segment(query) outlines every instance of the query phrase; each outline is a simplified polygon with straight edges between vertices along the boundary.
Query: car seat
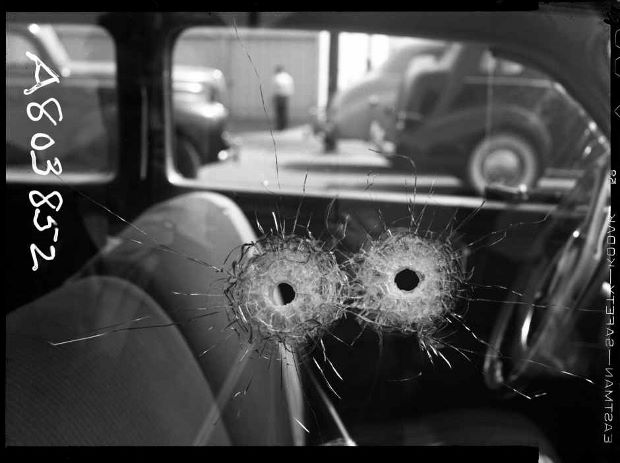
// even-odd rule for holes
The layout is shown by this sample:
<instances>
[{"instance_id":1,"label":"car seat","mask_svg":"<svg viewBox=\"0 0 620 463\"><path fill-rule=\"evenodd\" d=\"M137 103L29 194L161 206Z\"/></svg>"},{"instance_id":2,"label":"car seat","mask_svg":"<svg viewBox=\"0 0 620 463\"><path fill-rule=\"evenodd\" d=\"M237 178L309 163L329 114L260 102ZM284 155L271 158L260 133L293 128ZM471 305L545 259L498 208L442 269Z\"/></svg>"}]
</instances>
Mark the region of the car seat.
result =
<instances>
[{"instance_id":1,"label":"car seat","mask_svg":"<svg viewBox=\"0 0 620 463\"><path fill-rule=\"evenodd\" d=\"M213 193L189 193L158 204L147 210L119 235L110 239L107 246L67 283L69 288L89 278L110 278L130 284L148 297L152 304L160 308L165 316L149 323L140 320L141 329L124 332L128 342L136 342L142 350L149 350L149 343L132 338L138 332L159 333L170 331L182 339L191 355L192 361L175 351L160 367L150 362L159 374L164 374L170 362L197 366L211 394L209 401L216 403L208 413L207 422L221 421L227 432L225 439L212 434L216 428L206 424L197 443L225 443L249 445L299 444L303 442L303 431L294 420L303 418L299 380L291 353L275 349L268 358L261 357L240 340L231 329L226 309L228 302L222 293L226 285L221 274L196 262L200 260L221 265L229 253L256 238L245 216L231 200ZM87 335L94 329L106 326L107 321L94 316L93 321L74 331L73 336ZM28 305L16 310L18 318L26 320L32 312ZM110 322L131 324L133 313ZM63 288L58 290L70 297L77 293ZM38 308L47 304L48 298L35 302ZM152 334L155 343L165 334ZM113 401L117 391L112 390L108 400ZM168 251L161 250L156 243L167 246ZM92 298L84 301L84 306L95 302ZM186 296L190 293L208 294L203 296ZM84 390L77 381L78 395ZM104 337L113 339L119 335L115 333ZM107 363L109 359L105 357L96 361ZM104 305L89 310L105 310ZM99 419L91 413L90 418L95 422ZM187 386L180 382L180 392ZM176 444L182 442L177 439L169 442ZM97 337L89 342L98 343Z\"/></svg>"},{"instance_id":2,"label":"car seat","mask_svg":"<svg viewBox=\"0 0 620 463\"><path fill-rule=\"evenodd\" d=\"M214 424L206 420L216 403L211 389L182 335L175 329L149 329L109 332L131 326L136 327L155 322L165 324L170 322L169 317L148 295L131 283L113 277L88 277L68 283L45 296L13 312L6 317L6 386L5 445L191 445L199 442L202 427L214 428L209 440L210 444L228 444L230 440L223 423ZM64 344L54 345L95 333L109 334ZM139 325L126 322L140 317L148 317Z\"/></svg>"}]
</instances>

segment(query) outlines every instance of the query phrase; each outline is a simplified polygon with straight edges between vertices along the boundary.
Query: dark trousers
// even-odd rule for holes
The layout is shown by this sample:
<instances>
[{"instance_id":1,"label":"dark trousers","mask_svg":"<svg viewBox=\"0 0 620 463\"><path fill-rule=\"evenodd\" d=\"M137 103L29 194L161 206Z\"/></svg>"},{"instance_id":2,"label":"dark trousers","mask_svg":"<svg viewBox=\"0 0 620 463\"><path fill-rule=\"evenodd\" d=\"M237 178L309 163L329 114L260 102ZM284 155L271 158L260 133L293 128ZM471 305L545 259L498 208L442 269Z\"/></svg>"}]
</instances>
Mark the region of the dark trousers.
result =
<instances>
[{"instance_id":1,"label":"dark trousers","mask_svg":"<svg viewBox=\"0 0 620 463\"><path fill-rule=\"evenodd\" d=\"M274 98L274 103L276 119L276 130L285 130L288 126L288 111L289 97L285 96L276 95Z\"/></svg>"}]
</instances>

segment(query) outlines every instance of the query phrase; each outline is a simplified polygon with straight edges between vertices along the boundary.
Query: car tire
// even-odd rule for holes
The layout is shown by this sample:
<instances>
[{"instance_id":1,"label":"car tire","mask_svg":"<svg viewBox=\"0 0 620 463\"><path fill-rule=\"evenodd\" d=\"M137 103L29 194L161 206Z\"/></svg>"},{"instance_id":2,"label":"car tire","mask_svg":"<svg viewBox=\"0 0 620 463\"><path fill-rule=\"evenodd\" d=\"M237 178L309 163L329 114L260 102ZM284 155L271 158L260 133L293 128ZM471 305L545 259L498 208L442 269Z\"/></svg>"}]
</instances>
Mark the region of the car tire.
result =
<instances>
[{"instance_id":1,"label":"car tire","mask_svg":"<svg viewBox=\"0 0 620 463\"><path fill-rule=\"evenodd\" d=\"M489 183L495 182L509 186L525 185L528 189L535 186L541 174L542 167L540 158L534 146L521 135L507 132L486 136L475 145L468 159L466 173L466 181L476 192L482 194ZM487 170L489 162L504 163L503 167L505 168L506 161L518 165L518 172L508 180L496 180Z\"/></svg>"},{"instance_id":2,"label":"car tire","mask_svg":"<svg viewBox=\"0 0 620 463\"><path fill-rule=\"evenodd\" d=\"M201 163L199 152L193 142L187 137L180 133L177 133L176 139L175 164L176 168L180 174L187 178L197 178Z\"/></svg>"}]
</instances>

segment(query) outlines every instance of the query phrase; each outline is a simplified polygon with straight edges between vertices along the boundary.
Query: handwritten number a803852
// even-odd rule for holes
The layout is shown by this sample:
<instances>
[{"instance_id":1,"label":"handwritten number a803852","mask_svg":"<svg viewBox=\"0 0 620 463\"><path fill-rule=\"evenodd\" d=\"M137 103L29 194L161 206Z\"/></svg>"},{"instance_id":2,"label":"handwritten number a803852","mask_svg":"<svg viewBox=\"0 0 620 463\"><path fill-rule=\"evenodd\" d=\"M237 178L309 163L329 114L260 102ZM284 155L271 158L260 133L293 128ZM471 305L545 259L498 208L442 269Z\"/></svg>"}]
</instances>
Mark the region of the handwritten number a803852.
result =
<instances>
[{"instance_id":1,"label":"handwritten number a803852","mask_svg":"<svg viewBox=\"0 0 620 463\"><path fill-rule=\"evenodd\" d=\"M29 192L29 199L32 206L36 208L34 213L33 222L36 229L40 232L53 229L52 242L58 242L59 228L57 222L48 214L46 224L41 225L39 218L42 206L47 206L57 212L61 209L63 202L62 196L57 190L45 195L35 189ZM33 135L30 141L31 149L30 153L33 173L44 176L52 173L59 176L62 172L62 166L60 161L56 156L53 161L47 160L45 169L39 168L37 164L37 152L44 151L54 145L55 141L49 134L38 132ZM40 122L44 115L54 128L63 118L62 109L60 104L56 98L49 98L42 103L29 101L25 109L29 119L34 122ZM24 95L29 96L35 94L39 89L52 84L60 84L60 77L35 54L26 51L26 56L35 63L34 84L31 88L23 90ZM57 254L54 245L49 245L49 254L44 253L36 244L31 243L30 250L33 263L32 270L36 271L39 267L39 257L47 261L53 260ZM47 78L42 77L43 72L47 74ZM45 139L46 143L41 143L40 139Z\"/></svg>"}]
</instances>

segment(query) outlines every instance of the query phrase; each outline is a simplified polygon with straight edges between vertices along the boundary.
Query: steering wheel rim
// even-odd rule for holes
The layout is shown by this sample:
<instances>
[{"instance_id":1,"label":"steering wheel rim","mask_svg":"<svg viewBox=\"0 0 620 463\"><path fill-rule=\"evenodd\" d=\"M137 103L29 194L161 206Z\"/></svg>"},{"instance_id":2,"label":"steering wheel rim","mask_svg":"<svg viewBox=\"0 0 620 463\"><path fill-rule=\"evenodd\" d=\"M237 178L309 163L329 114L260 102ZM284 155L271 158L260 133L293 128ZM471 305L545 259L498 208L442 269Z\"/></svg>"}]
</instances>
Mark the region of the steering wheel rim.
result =
<instances>
[{"instance_id":1,"label":"steering wheel rim","mask_svg":"<svg viewBox=\"0 0 620 463\"><path fill-rule=\"evenodd\" d=\"M557 253L548 261L540 265L527 280L526 288L533 287L532 291L526 294L524 300L506 302L502 307L488 344L484 362L484 376L487 386L492 389L508 388L513 393L526 384L534 372L549 371L553 369L563 369L564 362L553 353L563 340L565 332L571 329L578 312L575 308L579 306L588 284L594 279L604 259L603 244L610 217L609 199L610 195L609 184L604 176L599 176L596 192L589 205L589 210L584 220L573 232ZM532 326L534 321L539 321L538 326ZM504 347L506 343L509 348L507 353Z\"/></svg>"}]
</instances>

